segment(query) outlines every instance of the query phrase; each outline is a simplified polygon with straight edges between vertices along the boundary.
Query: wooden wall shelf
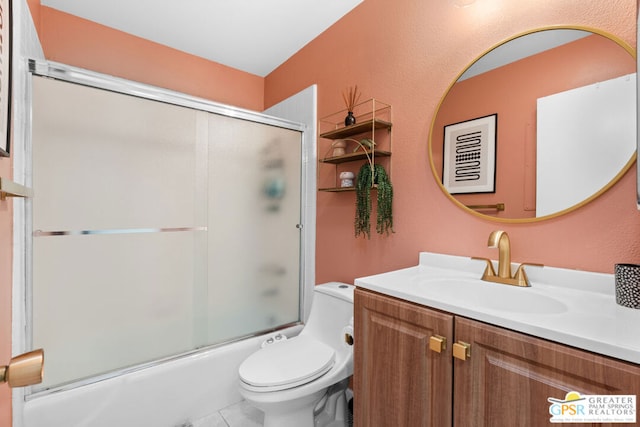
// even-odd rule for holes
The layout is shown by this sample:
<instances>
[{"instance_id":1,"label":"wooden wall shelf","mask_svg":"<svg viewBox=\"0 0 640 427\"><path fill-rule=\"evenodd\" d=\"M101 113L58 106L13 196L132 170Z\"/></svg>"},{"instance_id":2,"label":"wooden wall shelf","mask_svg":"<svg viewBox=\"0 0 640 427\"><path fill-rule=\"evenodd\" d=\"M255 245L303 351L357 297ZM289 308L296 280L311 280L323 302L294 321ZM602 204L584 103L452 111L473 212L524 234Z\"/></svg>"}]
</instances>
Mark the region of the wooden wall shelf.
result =
<instances>
[{"instance_id":1,"label":"wooden wall shelf","mask_svg":"<svg viewBox=\"0 0 640 427\"><path fill-rule=\"evenodd\" d=\"M372 152L368 150L367 152L362 151L346 154L341 156L331 157L327 157L323 159L320 159L320 162L334 164L339 164L353 161L362 160L366 160L370 156ZM380 156L385 157L391 156L391 152L387 151L377 150L373 150L376 157Z\"/></svg>"},{"instance_id":2,"label":"wooden wall shelf","mask_svg":"<svg viewBox=\"0 0 640 427\"><path fill-rule=\"evenodd\" d=\"M334 143L328 146L328 142L318 144L318 163L323 164L331 164L335 167L333 171L335 178L333 187L321 187L317 191L336 192L345 192L354 191L355 187L341 187L338 177L341 171L345 171L345 166L337 167L339 165L351 162L360 162L365 161L372 165L376 164L376 159L386 158L384 165L389 175L391 175L391 165L392 145L391 130L392 126L391 117L391 105L373 99L369 99L355 106L353 112L356 118L355 124L345 126L344 123L347 110L341 110L319 120L319 138L332 141L343 140L347 143L346 153L338 156L331 155L331 149ZM361 138L373 140L376 144L372 149L369 144L363 145ZM361 167L356 163L354 167ZM317 174L320 178L320 170Z\"/></svg>"},{"instance_id":3,"label":"wooden wall shelf","mask_svg":"<svg viewBox=\"0 0 640 427\"><path fill-rule=\"evenodd\" d=\"M374 118L363 122L348 126L339 128L320 134L320 138L335 139L340 139L367 132L373 129L391 129L393 123L379 119Z\"/></svg>"}]
</instances>

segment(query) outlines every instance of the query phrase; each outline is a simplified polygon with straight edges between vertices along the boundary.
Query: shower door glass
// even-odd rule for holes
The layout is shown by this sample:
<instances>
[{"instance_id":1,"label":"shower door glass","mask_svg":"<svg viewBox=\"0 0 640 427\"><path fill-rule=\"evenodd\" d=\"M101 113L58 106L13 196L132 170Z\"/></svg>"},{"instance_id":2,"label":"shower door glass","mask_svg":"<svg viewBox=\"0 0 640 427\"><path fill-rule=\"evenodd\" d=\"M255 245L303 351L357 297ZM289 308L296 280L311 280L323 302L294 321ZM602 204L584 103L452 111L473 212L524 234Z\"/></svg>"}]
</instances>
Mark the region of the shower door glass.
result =
<instances>
[{"instance_id":1,"label":"shower door glass","mask_svg":"<svg viewBox=\"0 0 640 427\"><path fill-rule=\"evenodd\" d=\"M34 392L111 375L207 347L300 321L300 225L301 135L298 131L52 79L33 76L32 135L33 227L31 292L32 346L46 349L46 376Z\"/></svg>"},{"instance_id":2,"label":"shower door glass","mask_svg":"<svg viewBox=\"0 0 640 427\"><path fill-rule=\"evenodd\" d=\"M295 322L299 319L300 277L299 261L300 255L300 175L301 155L300 134L286 129L241 121L228 117L211 115L209 122L209 187L208 210L209 286L207 310L209 324L207 341L218 342L229 336L242 336L261 330Z\"/></svg>"}]
</instances>

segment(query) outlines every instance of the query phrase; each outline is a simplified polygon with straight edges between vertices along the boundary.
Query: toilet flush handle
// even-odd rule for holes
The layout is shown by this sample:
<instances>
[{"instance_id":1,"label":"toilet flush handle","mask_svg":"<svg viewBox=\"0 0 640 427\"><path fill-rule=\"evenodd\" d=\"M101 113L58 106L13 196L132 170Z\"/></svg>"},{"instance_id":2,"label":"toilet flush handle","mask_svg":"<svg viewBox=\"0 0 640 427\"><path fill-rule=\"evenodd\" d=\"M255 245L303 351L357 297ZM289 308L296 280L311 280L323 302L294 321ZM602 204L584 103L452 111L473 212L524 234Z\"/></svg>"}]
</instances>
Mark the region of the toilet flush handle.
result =
<instances>
[{"instance_id":1,"label":"toilet flush handle","mask_svg":"<svg viewBox=\"0 0 640 427\"><path fill-rule=\"evenodd\" d=\"M353 346L355 341L353 334L354 334L353 319L353 317L351 317L349 324L342 329L342 333L344 338L344 342L349 346Z\"/></svg>"},{"instance_id":2,"label":"toilet flush handle","mask_svg":"<svg viewBox=\"0 0 640 427\"><path fill-rule=\"evenodd\" d=\"M348 333L345 333L344 338L345 342L350 346L353 346L354 342L354 338L352 334Z\"/></svg>"}]
</instances>

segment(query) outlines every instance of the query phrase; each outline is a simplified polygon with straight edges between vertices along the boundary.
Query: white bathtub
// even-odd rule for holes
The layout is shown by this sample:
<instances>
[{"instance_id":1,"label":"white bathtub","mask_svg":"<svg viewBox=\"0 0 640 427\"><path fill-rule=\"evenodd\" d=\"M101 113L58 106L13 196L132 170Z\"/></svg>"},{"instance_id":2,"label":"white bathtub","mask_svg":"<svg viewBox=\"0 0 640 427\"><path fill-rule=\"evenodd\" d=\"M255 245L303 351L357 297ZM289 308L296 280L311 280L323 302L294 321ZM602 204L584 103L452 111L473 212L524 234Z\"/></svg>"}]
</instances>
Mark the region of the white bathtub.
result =
<instances>
[{"instance_id":1,"label":"white bathtub","mask_svg":"<svg viewBox=\"0 0 640 427\"><path fill-rule=\"evenodd\" d=\"M24 407L24 427L169 427L180 426L212 414L242 399L238 391L238 367L246 357L257 350L266 336L262 336L245 340L119 376L69 390L35 396L26 401ZM283 331L287 335L294 335L300 330L299 326Z\"/></svg>"}]
</instances>

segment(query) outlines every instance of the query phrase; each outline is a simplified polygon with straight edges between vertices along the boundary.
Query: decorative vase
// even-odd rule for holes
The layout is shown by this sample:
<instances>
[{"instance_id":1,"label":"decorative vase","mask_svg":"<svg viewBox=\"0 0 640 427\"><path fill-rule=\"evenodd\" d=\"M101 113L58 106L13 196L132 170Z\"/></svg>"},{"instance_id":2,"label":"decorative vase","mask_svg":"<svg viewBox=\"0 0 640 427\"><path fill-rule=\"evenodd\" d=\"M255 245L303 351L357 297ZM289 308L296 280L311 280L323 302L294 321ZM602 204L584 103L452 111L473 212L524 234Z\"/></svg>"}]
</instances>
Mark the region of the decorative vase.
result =
<instances>
[{"instance_id":1,"label":"decorative vase","mask_svg":"<svg viewBox=\"0 0 640 427\"><path fill-rule=\"evenodd\" d=\"M352 111L348 111L348 114L345 119L345 126L349 126L354 124L356 123L356 119Z\"/></svg>"},{"instance_id":2,"label":"decorative vase","mask_svg":"<svg viewBox=\"0 0 640 427\"><path fill-rule=\"evenodd\" d=\"M354 173L349 171L344 171L346 172L341 172L339 176L341 183L340 187L353 187L354 183L353 182L354 177L355 179L355 175Z\"/></svg>"},{"instance_id":3,"label":"decorative vase","mask_svg":"<svg viewBox=\"0 0 640 427\"><path fill-rule=\"evenodd\" d=\"M333 149L332 156L335 157L341 156L345 155L345 149L347 145L346 141L342 140L336 140L332 145Z\"/></svg>"}]
</instances>

